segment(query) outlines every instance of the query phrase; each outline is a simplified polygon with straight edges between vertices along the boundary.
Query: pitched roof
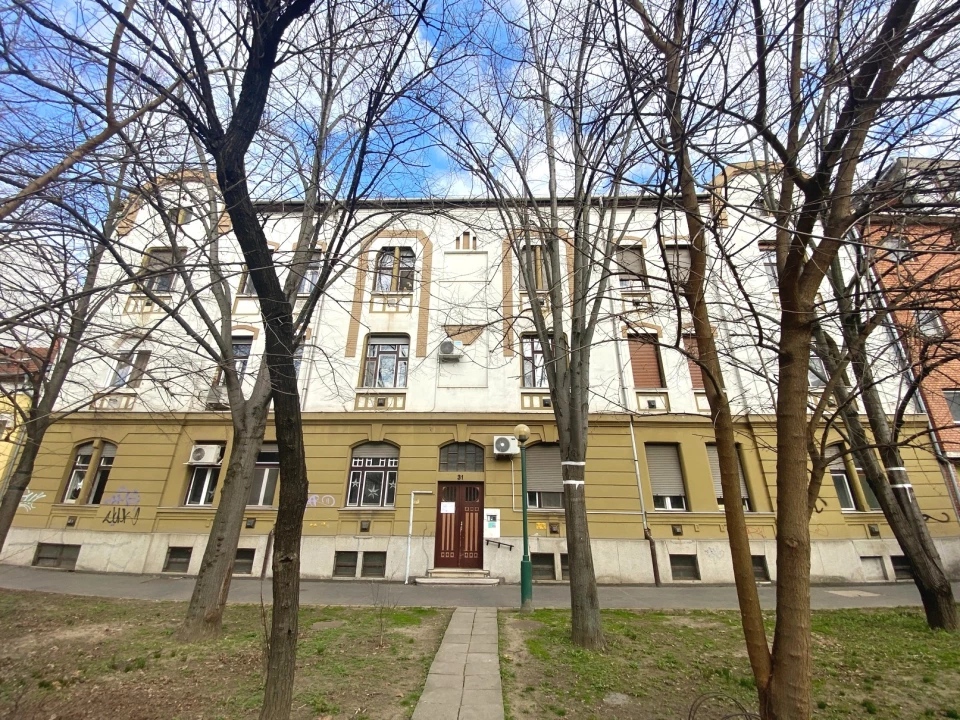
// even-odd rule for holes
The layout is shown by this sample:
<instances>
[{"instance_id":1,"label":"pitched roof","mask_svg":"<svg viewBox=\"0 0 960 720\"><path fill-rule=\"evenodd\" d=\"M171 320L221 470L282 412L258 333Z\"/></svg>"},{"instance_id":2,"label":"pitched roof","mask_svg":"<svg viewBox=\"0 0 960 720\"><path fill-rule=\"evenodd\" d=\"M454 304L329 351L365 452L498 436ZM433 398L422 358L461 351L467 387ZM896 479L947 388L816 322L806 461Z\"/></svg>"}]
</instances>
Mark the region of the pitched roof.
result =
<instances>
[{"instance_id":1,"label":"pitched roof","mask_svg":"<svg viewBox=\"0 0 960 720\"><path fill-rule=\"evenodd\" d=\"M50 360L55 351L55 347L30 347L22 346L17 348L0 346L0 380L7 380L22 377L32 376L39 372L40 368L45 362Z\"/></svg>"}]
</instances>

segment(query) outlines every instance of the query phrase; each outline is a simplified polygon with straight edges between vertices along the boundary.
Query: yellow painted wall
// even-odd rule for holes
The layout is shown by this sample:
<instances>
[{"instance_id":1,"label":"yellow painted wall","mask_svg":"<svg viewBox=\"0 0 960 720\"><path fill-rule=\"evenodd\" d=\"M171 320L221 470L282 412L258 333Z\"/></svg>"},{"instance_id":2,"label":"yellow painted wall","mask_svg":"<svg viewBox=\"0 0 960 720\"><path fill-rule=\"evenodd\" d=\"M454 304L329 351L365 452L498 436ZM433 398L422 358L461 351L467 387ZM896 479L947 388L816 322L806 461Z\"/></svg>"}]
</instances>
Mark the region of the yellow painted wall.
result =
<instances>
[{"instance_id":1,"label":"yellow painted wall","mask_svg":"<svg viewBox=\"0 0 960 720\"><path fill-rule=\"evenodd\" d=\"M414 535L434 534L437 481L456 479L456 473L438 472L439 447L451 441L473 441L487 448L484 473L465 476L485 482L485 506L501 508L501 535L520 536L520 462L493 459L493 435L510 434L521 419L531 427L531 442L556 442L556 430L551 416L535 417L350 413L345 415L307 414L304 418L307 469L316 505L307 506L304 519L304 535L356 535L361 520L371 520L373 535L406 535L411 490L432 490L433 495L419 496L414 513ZM182 503L191 471L186 462L192 445L213 442L230 442L230 423L214 414L173 415L153 418L136 413L112 414L78 414L53 426L47 434L29 489L46 494L33 511L19 511L16 526L63 529L72 516L78 529L118 532L207 532L215 509L186 507ZM635 421L635 432L645 505L654 539L673 538L673 525L682 525L684 539L713 539L725 537L725 521L715 499L705 446L714 439L707 417L659 415ZM618 415L592 418L587 459L586 490L593 538L642 539L641 506L627 423ZM756 511L747 516L753 538L774 538L773 508L776 500L774 431L769 417L740 422L737 429L745 478ZM399 477L395 508L380 510L343 508L352 446L367 441L388 441L400 446ZM134 490L140 500L135 506L60 504L76 445L101 437L119 446L103 499ZM654 512L644 453L644 443L669 442L680 446L690 512ZM926 450L907 448L903 455L923 511L939 519L945 512L950 522L928 524L936 536L957 536L958 527L936 459ZM880 524L882 538L892 537L879 512L841 512L829 474L821 489L822 511L813 515L812 538L869 538L868 524ZM563 511L533 511L529 514L532 535L548 535L549 522L558 522L563 536ZM264 535L271 529L275 510L251 508L245 516L257 519L256 526L243 534ZM270 427L266 441L276 438Z\"/></svg>"}]
</instances>

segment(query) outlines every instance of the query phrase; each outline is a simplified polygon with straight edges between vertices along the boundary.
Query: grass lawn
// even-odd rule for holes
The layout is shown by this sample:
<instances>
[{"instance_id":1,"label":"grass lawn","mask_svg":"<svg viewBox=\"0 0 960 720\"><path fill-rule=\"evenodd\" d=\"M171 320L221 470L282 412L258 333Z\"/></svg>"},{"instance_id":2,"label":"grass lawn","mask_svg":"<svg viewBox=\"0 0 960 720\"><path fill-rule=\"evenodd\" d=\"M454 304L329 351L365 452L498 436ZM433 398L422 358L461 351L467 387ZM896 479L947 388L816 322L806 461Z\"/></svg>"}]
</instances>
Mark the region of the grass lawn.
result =
<instances>
[{"instance_id":1,"label":"grass lawn","mask_svg":"<svg viewBox=\"0 0 960 720\"><path fill-rule=\"evenodd\" d=\"M218 640L193 644L178 644L172 636L186 608L184 603L112 600L0 590L0 717L21 720L117 720L257 718L262 698L262 653L263 629L260 606L228 605L223 635ZM310 607L301 609L299 657L293 715L294 719L336 718L399 720L411 716L451 611L389 607L389 592L380 588L381 608Z\"/></svg>"},{"instance_id":2,"label":"grass lawn","mask_svg":"<svg viewBox=\"0 0 960 720\"><path fill-rule=\"evenodd\" d=\"M500 612L501 667L508 719L566 717L581 720L643 720L686 718L693 701L701 694L721 692L740 701L750 710L756 710L756 697L737 612L684 612L604 611L602 619L609 649L602 654L579 650L569 643L569 612L542 610L529 616ZM960 637L927 629L920 609L822 611L814 613L814 712L816 718L960 718ZM713 704L700 718L721 718L720 708ZM727 713L734 711L733 703L726 702ZM772 618L768 618L768 633L772 634Z\"/></svg>"}]
</instances>

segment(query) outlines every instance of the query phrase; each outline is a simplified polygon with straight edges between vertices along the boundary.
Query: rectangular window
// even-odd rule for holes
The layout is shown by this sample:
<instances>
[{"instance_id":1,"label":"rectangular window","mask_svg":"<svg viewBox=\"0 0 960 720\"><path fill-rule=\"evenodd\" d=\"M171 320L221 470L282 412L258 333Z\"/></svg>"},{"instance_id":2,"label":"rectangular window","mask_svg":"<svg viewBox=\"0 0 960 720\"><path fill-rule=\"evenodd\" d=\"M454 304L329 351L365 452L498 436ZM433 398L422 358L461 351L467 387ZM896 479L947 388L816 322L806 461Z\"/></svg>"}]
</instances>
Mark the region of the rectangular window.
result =
<instances>
[{"instance_id":1,"label":"rectangular window","mask_svg":"<svg viewBox=\"0 0 960 720\"><path fill-rule=\"evenodd\" d=\"M347 505L357 507L394 507L396 493L398 458L374 457L353 457L348 488Z\"/></svg>"},{"instance_id":2,"label":"rectangular window","mask_svg":"<svg viewBox=\"0 0 960 720\"><path fill-rule=\"evenodd\" d=\"M843 454L845 450L842 445L831 445L826 452L828 457L832 457L828 470L831 476L838 498L841 509L846 510L859 510L846 468Z\"/></svg>"},{"instance_id":3,"label":"rectangular window","mask_svg":"<svg viewBox=\"0 0 960 720\"><path fill-rule=\"evenodd\" d=\"M562 492L553 492L531 491L527 493L528 503L528 508L541 509L563 509L563 496Z\"/></svg>"},{"instance_id":4,"label":"rectangular window","mask_svg":"<svg viewBox=\"0 0 960 720\"><path fill-rule=\"evenodd\" d=\"M144 278L141 286L146 290L156 293L168 293L173 290L175 282L174 255L172 250L152 250L147 252L143 269Z\"/></svg>"},{"instance_id":5,"label":"rectangular window","mask_svg":"<svg viewBox=\"0 0 960 720\"><path fill-rule=\"evenodd\" d=\"M687 364L694 390L702 390L705 388L703 370L697 362L699 355L697 339L695 335L685 334L682 339L687 355Z\"/></svg>"},{"instance_id":6,"label":"rectangular window","mask_svg":"<svg viewBox=\"0 0 960 720\"><path fill-rule=\"evenodd\" d=\"M354 551L335 551L333 577L356 577L358 558L358 552Z\"/></svg>"},{"instance_id":7,"label":"rectangular window","mask_svg":"<svg viewBox=\"0 0 960 720\"><path fill-rule=\"evenodd\" d=\"M541 245L531 245L528 253L525 247L521 246L519 250L519 258L521 263L518 267L518 273L521 292L527 292L526 281L526 276L523 270L529 262L533 264L530 267L534 279L536 283L535 291L540 292L547 290L546 275L543 254Z\"/></svg>"},{"instance_id":8,"label":"rectangular window","mask_svg":"<svg viewBox=\"0 0 960 720\"><path fill-rule=\"evenodd\" d=\"M944 390L943 394L946 401L953 420L956 423L960 423L960 390L954 389L950 390Z\"/></svg>"},{"instance_id":9,"label":"rectangular window","mask_svg":"<svg viewBox=\"0 0 960 720\"><path fill-rule=\"evenodd\" d=\"M114 388L128 387L133 388L139 387L151 355L150 350L125 353L118 361L114 371L110 386Z\"/></svg>"},{"instance_id":10,"label":"rectangular window","mask_svg":"<svg viewBox=\"0 0 960 720\"><path fill-rule=\"evenodd\" d=\"M256 550L255 548L237 548L233 570L233 575L244 574L249 575L253 573L253 567Z\"/></svg>"},{"instance_id":11,"label":"rectangular window","mask_svg":"<svg viewBox=\"0 0 960 720\"><path fill-rule=\"evenodd\" d=\"M251 278L249 271L244 267L241 275L237 293L241 296L254 296L257 294Z\"/></svg>"},{"instance_id":12,"label":"rectangular window","mask_svg":"<svg viewBox=\"0 0 960 720\"><path fill-rule=\"evenodd\" d=\"M630 336L628 340L632 372L635 388L652 389L661 389L665 387L665 382L657 336L652 334Z\"/></svg>"},{"instance_id":13,"label":"rectangular window","mask_svg":"<svg viewBox=\"0 0 960 720\"><path fill-rule=\"evenodd\" d=\"M910 255L910 246L908 241L904 235L897 233L892 233L885 236L881 242L881 247L888 252L886 259L898 263L909 259Z\"/></svg>"},{"instance_id":14,"label":"rectangular window","mask_svg":"<svg viewBox=\"0 0 960 720\"><path fill-rule=\"evenodd\" d=\"M555 558L553 553L531 553L530 557L533 579L540 580L556 580L555 569Z\"/></svg>"},{"instance_id":15,"label":"rectangular window","mask_svg":"<svg viewBox=\"0 0 960 720\"><path fill-rule=\"evenodd\" d=\"M808 369L808 381L809 387L813 389L822 388L826 385L827 379L827 374L825 366L820 357L816 355L815 351L811 346L811 351Z\"/></svg>"},{"instance_id":16,"label":"rectangular window","mask_svg":"<svg viewBox=\"0 0 960 720\"><path fill-rule=\"evenodd\" d=\"M88 499L88 504L97 505L101 502L111 470L113 466L115 458L116 446L105 444L101 449L101 453L93 481L90 495Z\"/></svg>"},{"instance_id":17,"label":"rectangular window","mask_svg":"<svg viewBox=\"0 0 960 720\"><path fill-rule=\"evenodd\" d=\"M751 558L755 581L760 582L769 582L770 578L768 568L766 557L762 555L753 555Z\"/></svg>"},{"instance_id":18,"label":"rectangular window","mask_svg":"<svg viewBox=\"0 0 960 720\"><path fill-rule=\"evenodd\" d=\"M218 481L220 466L195 466L192 471L188 488L185 504L197 506L212 505Z\"/></svg>"},{"instance_id":19,"label":"rectangular window","mask_svg":"<svg viewBox=\"0 0 960 720\"><path fill-rule=\"evenodd\" d=\"M362 382L362 387L369 388L405 388L407 384L407 378L409 343L408 339L404 337L376 337L368 339Z\"/></svg>"},{"instance_id":20,"label":"rectangular window","mask_svg":"<svg viewBox=\"0 0 960 720\"><path fill-rule=\"evenodd\" d=\"M88 443L78 448L76 452L74 464L70 472L70 476L65 493L63 503L75 503L79 498L82 491L82 487L92 460L93 452L93 443Z\"/></svg>"},{"instance_id":21,"label":"rectangular window","mask_svg":"<svg viewBox=\"0 0 960 720\"><path fill-rule=\"evenodd\" d=\"M248 506L261 506L268 507L273 505L279 474L279 454L277 446L273 444L264 444L258 456L255 468L253 482L248 500Z\"/></svg>"},{"instance_id":22,"label":"rectangular window","mask_svg":"<svg viewBox=\"0 0 960 720\"><path fill-rule=\"evenodd\" d=\"M523 380L523 388L539 388L548 387L548 382L545 370L545 361L541 343L537 337L531 336L524 336L521 340Z\"/></svg>"},{"instance_id":23,"label":"rectangular window","mask_svg":"<svg viewBox=\"0 0 960 720\"><path fill-rule=\"evenodd\" d=\"M695 581L700 580L698 564L696 555L684 554L669 554L671 568L672 580L691 580Z\"/></svg>"},{"instance_id":24,"label":"rectangular window","mask_svg":"<svg viewBox=\"0 0 960 720\"><path fill-rule=\"evenodd\" d=\"M862 469L856 468L858 479L864 496L867 502L868 508L871 510L880 510L881 508L879 501L868 482L865 474Z\"/></svg>"},{"instance_id":25,"label":"rectangular window","mask_svg":"<svg viewBox=\"0 0 960 720\"><path fill-rule=\"evenodd\" d=\"M768 287L772 290L778 290L779 287L777 258L775 250L761 250L762 260L762 269L767 282Z\"/></svg>"},{"instance_id":26,"label":"rectangular window","mask_svg":"<svg viewBox=\"0 0 960 720\"><path fill-rule=\"evenodd\" d=\"M946 328L944 324L941 312L935 309L916 310L916 328L920 335L928 339L938 339L943 338L946 334Z\"/></svg>"},{"instance_id":27,"label":"rectangular window","mask_svg":"<svg viewBox=\"0 0 960 720\"><path fill-rule=\"evenodd\" d=\"M74 570L80 550L81 545L65 544L38 543L33 565L37 567L41 567Z\"/></svg>"},{"instance_id":28,"label":"rectangular window","mask_svg":"<svg viewBox=\"0 0 960 720\"><path fill-rule=\"evenodd\" d=\"M188 572L190 562L192 554L192 547L168 547L166 558L162 572L185 574Z\"/></svg>"},{"instance_id":29,"label":"rectangular window","mask_svg":"<svg viewBox=\"0 0 960 720\"><path fill-rule=\"evenodd\" d=\"M616 256L616 266L615 270L618 274L619 284L620 289L626 291L646 291L649 287L648 278L644 256L644 248L640 245L618 248Z\"/></svg>"},{"instance_id":30,"label":"rectangular window","mask_svg":"<svg viewBox=\"0 0 960 720\"><path fill-rule=\"evenodd\" d=\"M415 273L415 254L412 248L406 247L384 247L377 253L374 283L374 291L379 293L394 292L412 293Z\"/></svg>"},{"instance_id":31,"label":"rectangular window","mask_svg":"<svg viewBox=\"0 0 960 720\"><path fill-rule=\"evenodd\" d=\"M248 336L242 336L231 338L231 346L235 370L239 379L242 380L248 364L252 348L253 338Z\"/></svg>"},{"instance_id":32,"label":"rectangular window","mask_svg":"<svg viewBox=\"0 0 960 720\"><path fill-rule=\"evenodd\" d=\"M311 262L307 267L301 280L298 293L304 295L310 294L315 288L319 280L320 266L320 262Z\"/></svg>"},{"instance_id":33,"label":"rectangular window","mask_svg":"<svg viewBox=\"0 0 960 720\"><path fill-rule=\"evenodd\" d=\"M675 285L681 285L685 283L689 276L691 261L690 246L683 246L673 245L665 247L665 252L667 260L670 279Z\"/></svg>"},{"instance_id":34,"label":"rectangular window","mask_svg":"<svg viewBox=\"0 0 960 720\"><path fill-rule=\"evenodd\" d=\"M380 578L385 578L386 562L386 552L378 552L366 551L362 554L361 577Z\"/></svg>"},{"instance_id":35,"label":"rectangular window","mask_svg":"<svg viewBox=\"0 0 960 720\"><path fill-rule=\"evenodd\" d=\"M706 447L716 496L718 505L721 510L724 508L719 457L716 445L709 443ZM739 453L739 448L737 448L737 459L740 489L743 507L746 512L751 511L751 507L748 490L746 485Z\"/></svg>"},{"instance_id":36,"label":"rectangular window","mask_svg":"<svg viewBox=\"0 0 960 720\"><path fill-rule=\"evenodd\" d=\"M670 444L645 444L648 470L654 499L654 507L659 510L676 511L686 511L685 487L679 453L679 446Z\"/></svg>"},{"instance_id":37,"label":"rectangular window","mask_svg":"<svg viewBox=\"0 0 960 720\"><path fill-rule=\"evenodd\" d=\"M899 555L901 556L891 556L890 558L896 580L913 580L913 573L911 565L905 556Z\"/></svg>"}]
</instances>

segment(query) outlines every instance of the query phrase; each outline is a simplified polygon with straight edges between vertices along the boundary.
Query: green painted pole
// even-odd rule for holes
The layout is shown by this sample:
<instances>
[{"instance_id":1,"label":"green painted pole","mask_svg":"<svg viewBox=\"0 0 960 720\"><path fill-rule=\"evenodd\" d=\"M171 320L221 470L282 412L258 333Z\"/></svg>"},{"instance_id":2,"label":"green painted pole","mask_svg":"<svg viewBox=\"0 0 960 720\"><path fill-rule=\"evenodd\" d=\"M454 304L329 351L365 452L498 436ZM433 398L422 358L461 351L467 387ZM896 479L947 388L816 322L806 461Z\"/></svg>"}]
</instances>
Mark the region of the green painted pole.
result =
<instances>
[{"instance_id":1,"label":"green painted pole","mask_svg":"<svg viewBox=\"0 0 960 720\"><path fill-rule=\"evenodd\" d=\"M523 539L523 554L521 562L521 612L531 612L533 608L532 568L529 551L528 508L526 454L525 441L520 440L521 459L522 505Z\"/></svg>"}]
</instances>

